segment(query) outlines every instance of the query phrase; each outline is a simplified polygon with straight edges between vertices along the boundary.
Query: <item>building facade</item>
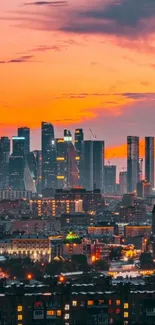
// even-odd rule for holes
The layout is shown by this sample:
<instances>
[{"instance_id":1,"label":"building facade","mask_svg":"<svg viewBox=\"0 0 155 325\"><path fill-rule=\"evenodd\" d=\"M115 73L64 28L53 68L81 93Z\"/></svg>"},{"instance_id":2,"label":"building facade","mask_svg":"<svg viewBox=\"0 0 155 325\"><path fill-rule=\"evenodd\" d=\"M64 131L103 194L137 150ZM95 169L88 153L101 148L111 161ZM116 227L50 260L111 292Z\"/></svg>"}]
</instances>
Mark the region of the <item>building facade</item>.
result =
<instances>
[{"instance_id":1,"label":"building facade","mask_svg":"<svg viewBox=\"0 0 155 325\"><path fill-rule=\"evenodd\" d=\"M42 123L42 189L47 188L56 188L56 146L54 132L54 128L52 124L51 123L43 122Z\"/></svg>"},{"instance_id":2,"label":"building facade","mask_svg":"<svg viewBox=\"0 0 155 325\"><path fill-rule=\"evenodd\" d=\"M128 192L134 192L136 189L137 184L139 180L139 137L135 136L128 136L127 139L127 188Z\"/></svg>"},{"instance_id":3,"label":"building facade","mask_svg":"<svg viewBox=\"0 0 155 325\"><path fill-rule=\"evenodd\" d=\"M147 182L151 184L151 188L154 188L154 156L154 137L145 137L145 178Z\"/></svg>"}]
</instances>

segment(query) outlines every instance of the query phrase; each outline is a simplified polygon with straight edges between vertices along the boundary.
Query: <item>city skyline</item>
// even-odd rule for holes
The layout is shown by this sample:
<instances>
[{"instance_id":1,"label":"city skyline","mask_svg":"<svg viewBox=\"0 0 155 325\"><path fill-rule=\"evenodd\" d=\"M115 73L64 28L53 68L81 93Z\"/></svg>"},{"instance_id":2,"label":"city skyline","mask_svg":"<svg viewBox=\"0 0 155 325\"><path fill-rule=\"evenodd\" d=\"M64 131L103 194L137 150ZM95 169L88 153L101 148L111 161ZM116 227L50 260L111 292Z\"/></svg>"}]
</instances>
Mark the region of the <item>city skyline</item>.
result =
<instances>
[{"instance_id":1,"label":"city skyline","mask_svg":"<svg viewBox=\"0 0 155 325\"><path fill-rule=\"evenodd\" d=\"M121 20L115 1L105 1L95 4L83 2L82 10L79 2L51 1L43 1L39 2L14 0L14 2L2 1L0 22L2 31L0 67L3 78L1 82L1 98L0 102L1 114L1 136L6 135L13 136L16 129L24 124L33 129L33 138L32 149L39 148L40 136L39 128L42 120L47 120L56 126L56 134L60 134L60 128L74 129L80 127L85 129L86 139L90 139L89 131L90 127L100 140L104 140L108 148L108 158L112 158L114 150L119 160L118 166L124 165L124 159L126 148L126 136L131 135L142 137L154 135L154 102L155 98L154 89L155 76L154 61L154 22L148 22L148 17L152 18L152 2L147 4L146 12L144 1L139 2L127 1L120 1L119 10L124 16L128 12L129 19ZM85 20L85 30L74 24L73 15ZM133 3L136 11L134 19L132 19ZM66 15L73 26L67 26ZM61 14L61 22L57 14L58 9ZM125 34L120 30L121 23ZM96 15L91 12L92 7ZM90 18L93 22L90 27Z\"/></svg>"}]
</instances>

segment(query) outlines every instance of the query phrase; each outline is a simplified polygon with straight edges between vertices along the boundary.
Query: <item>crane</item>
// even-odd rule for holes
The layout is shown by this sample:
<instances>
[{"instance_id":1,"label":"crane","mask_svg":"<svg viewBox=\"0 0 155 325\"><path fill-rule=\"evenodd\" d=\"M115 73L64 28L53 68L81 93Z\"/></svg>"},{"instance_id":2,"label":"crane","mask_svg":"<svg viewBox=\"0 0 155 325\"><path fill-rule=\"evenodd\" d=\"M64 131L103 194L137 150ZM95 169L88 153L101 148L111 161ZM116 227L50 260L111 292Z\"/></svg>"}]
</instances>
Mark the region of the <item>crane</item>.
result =
<instances>
[{"instance_id":1,"label":"crane","mask_svg":"<svg viewBox=\"0 0 155 325\"><path fill-rule=\"evenodd\" d=\"M98 137L95 135L94 134L90 128L90 132L93 137L93 141L94 140Z\"/></svg>"}]
</instances>

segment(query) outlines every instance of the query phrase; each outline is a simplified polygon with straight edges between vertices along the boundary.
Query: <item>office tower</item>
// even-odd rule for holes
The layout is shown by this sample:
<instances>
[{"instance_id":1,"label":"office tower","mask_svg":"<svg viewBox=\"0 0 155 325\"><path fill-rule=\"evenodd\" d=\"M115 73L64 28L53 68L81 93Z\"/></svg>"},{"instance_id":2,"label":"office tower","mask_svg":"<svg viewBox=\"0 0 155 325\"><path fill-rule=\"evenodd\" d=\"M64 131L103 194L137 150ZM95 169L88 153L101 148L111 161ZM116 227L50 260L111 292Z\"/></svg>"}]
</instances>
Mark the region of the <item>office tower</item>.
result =
<instances>
[{"instance_id":1,"label":"office tower","mask_svg":"<svg viewBox=\"0 0 155 325\"><path fill-rule=\"evenodd\" d=\"M16 136L12 137L12 155L15 156L19 156L24 157L25 155L25 138L23 137L19 137Z\"/></svg>"},{"instance_id":2,"label":"office tower","mask_svg":"<svg viewBox=\"0 0 155 325\"><path fill-rule=\"evenodd\" d=\"M140 198L146 198L150 195L151 191L151 184L145 180L142 180L138 182L137 185L137 196Z\"/></svg>"},{"instance_id":3,"label":"office tower","mask_svg":"<svg viewBox=\"0 0 155 325\"><path fill-rule=\"evenodd\" d=\"M9 159L9 185L12 190L25 190L24 176L25 162L24 157L22 156L17 156L11 155Z\"/></svg>"},{"instance_id":4,"label":"office tower","mask_svg":"<svg viewBox=\"0 0 155 325\"><path fill-rule=\"evenodd\" d=\"M128 136L127 139L127 191L129 192L133 192L136 190L137 184L139 180L139 137L135 136Z\"/></svg>"},{"instance_id":5,"label":"office tower","mask_svg":"<svg viewBox=\"0 0 155 325\"><path fill-rule=\"evenodd\" d=\"M36 174L35 172L36 177L36 181L35 179L37 192L39 194L41 194L42 184L42 154L41 150L36 150L34 151L33 152L35 159L35 166Z\"/></svg>"},{"instance_id":6,"label":"office tower","mask_svg":"<svg viewBox=\"0 0 155 325\"><path fill-rule=\"evenodd\" d=\"M47 122L42 122L42 189L49 188L56 188L56 146L54 132L54 128L52 124Z\"/></svg>"},{"instance_id":7,"label":"office tower","mask_svg":"<svg viewBox=\"0 0 155 325\"><path fill-rule=\"evenodd\" d=\"M24 137L25 139L25 146L24 144L25 150L25 154L28 154L30 151L30 129L27 127L20 127L22 128L18 128L18 137Z\"/></svg>"},{"instance_id":8,"label":"office tower","mask_svg":"<svg viewBox=\"0 0 155 325\"><path fill-rule=\"evenodd\" d=\"M143 180L143 158L139 158L139 180Z\"/></svg>"},{"instance_id":9,"label":"office tower","mask_svg":"<svg viewBox=\"0 0 155 325\"><path fill-rule=\"evenodd\" d=\"M145 177L146 181L150 183L151 184L151 188L154 188L154 137L145 137Z\"/></svg>"},{"instance_id":10,"label":"office tower","mask_svg":"<svg viewBox=\"0 0 155 325\"><path fill-rule=\"evenodd\" d=\"M80 185L79 184L79 173L76 158L76 150L72 142L72 136L70 130L66 130L65 128L64 133L64 140L66 151L66 184L64 184L68 187L72 187Z\"/></svg>"},{"instance_id":11,"label":"office tower","mask_svg":"<svg viewBox=\"0 0 155 325\"><path fill-rule=\"evenodd\" d=\"M41 151L37 150L35 151L29 152L27 155L27 159L26 166L28 167L27 171L27 175L29 180L27 183L31 184L32 187L32 182L33 182L33 191L35 191L39 194L41 194L42 175L42 156ZM28 170L29 168L29 172ZM31 176L31 180L30 178Z\"/></svg>"},{"instance_id":12,"label":"office tower","mask_svg":"<svg viewBox=\"0 0 155 325\"><path fill-rule=\"evenodd\" d=\"M106 165L108 166L104 166L104 188L105 193L111 193L109 194L115 193L116 189L116 166L114 165Z\"/></svg>"},{"instance_id":13,"label":"office tower","mask_svg":"<svg viewBox=\"0 0 155 325\"><path fill-rule=\"evenodd\" d=\"M56 159L57 163L57 189L60 189L65 187L66 177L66 144L63 138L57 138L56 141L56 151L57 155Z\"/></svg>"},{"instance_id":14,"label":"office tower","mask_svg":"<svg viewBox=\"0 0 155 325\"><path fill-rule=\"evenodd\" d=\"M126 193L127 193L127 171L123 171L125 170L121 171L120 170L119 177L120 190L120 194L122 194L122 195Z\"/></svg>"},{"instance_id":15,"label":"office tower","mask_svg":"<svg viewBox=\"0 0 155 325\"><path fill-rule=\"evenodd\" d=\"M3 189L7 189L9 185L9 165L10 147L10 139L7 137L1 137L0 140L0 188Z\"/></svg>"},{"instance_id":16,"label":"office tower","mask_svg":"<svg viewBox=\"0 0 155 325\"><path fill-rule=\"evenodd\" d=\"M83 144L84 138L83 129L76 129L75 132L74 144L76 149L76 159L79 172L79 184L82 185L82 158L83 148Z\"/></svg>"},{"instance_id":17,"label":"office tower","mask_svg":"<svg viewBox=\"0 0 155 325\"><path fill-rule=\"evenodd\" d=\"M93 181L94 187L101 190L102 193L104 190L104 141L100 141L94 140L93 145Z\"/></svg>"},{"instance_id":18,"label":"office tower","mask_svg":"<svg viewBox=\"0 0 155 325\"><path fill-rule=\"evenodd\" d=\"M82 177L83 187L87 189L88 190L93 190L94 185L93 178L93 141L89 140L85 140L83 144L83 150L82 167Z\"/></svg>"}]
</instances>

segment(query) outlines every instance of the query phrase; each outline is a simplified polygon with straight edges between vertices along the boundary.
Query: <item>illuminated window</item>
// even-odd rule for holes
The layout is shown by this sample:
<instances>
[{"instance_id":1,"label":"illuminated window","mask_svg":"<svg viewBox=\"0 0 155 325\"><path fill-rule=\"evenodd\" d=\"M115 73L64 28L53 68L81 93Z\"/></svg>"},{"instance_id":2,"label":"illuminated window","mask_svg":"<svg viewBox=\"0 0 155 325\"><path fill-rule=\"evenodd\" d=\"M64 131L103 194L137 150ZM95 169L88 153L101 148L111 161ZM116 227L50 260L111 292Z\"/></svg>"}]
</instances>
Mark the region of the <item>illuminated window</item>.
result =
<instances>
[{"instance_id":1,"label":"illuminated window","mask_svg":"<svg viewBox=\"0 0 155 325\"><path fill-rule=\"evenodd\" d=\"M112 300L109 300L109 305L112 305Z\"/></svg>"},{"instance_id":2,"label":"illuminated window","mask_svg":"<svg viewBox=\"0 0 155 325\"><path fill-rule=\"evenodd\" d=\"M19 314L18 316L18 320L22 320L23 319L22 315Z\"/></svg>"},{"instance_id":3,"label":"illuminated window","mask_svg":"<svg viewBox=\"0 0 155 325\"><path fill-rule=\"evenodd\" d=\"M128 318L128 312L124 312L124 318Z\"/></svg>"},{"instance_id":4,"label":"illuminated window","mask_svg":"<svg viewBox=\"0 0 155 325\"><path fill-rule=\"evenodd\" d=\"M61 310L57 310L57 316L61 316Z\"/></svg>"},{"instance_id":5,"label":"illuminated window","mask_svg":"<svg viewBox=\"0 0 155 325\"><path fill-rule=\"evenodd\" d=\"M116 300L116 305L120 305L120 300Z\"/></svg>"},{"instance_id":6,"label":"illuminated window","mask_svg":"<svg viewBox=\"0 0 155 325\"><path fill-rule=\"evenodd\" d=\"M129 307L128 303L124 303L124 309L128 309Z\"/></svg>"},{"instance_id":7,"label":"illuminated window","mask_svg":"<svg viewBox=\"0 0 155 325\"><path fill-rule=\"evenodd\" d=\"M67 320L69 319L69 314L65 314L64 319Z\"/></svg>"},{"instance_id":8,"label":"illuminated window","mask_svg":"<svg viewBox=\"0 0 155 325\"><path fill-rule=\"evenodd\" d=\"M128 321L124 321L124 325L128 325Z\"/></svg>"},{"instance_id":9,"label":"illuminated window","mask_svg":"<svg viewBox=\"0 0 155 325\"><path fill-rule=\"evenodd\" d=\"M77 305L77 301L72 301L72 306L76 307Z\"/></svg>"},{"instance_id":10,"label":"illuminated window","mask_svg":"<svg viewBox=\"0 0 155 325\"><path fill-rule=\"evenodd\" d=\"M104 300L99 300L99 304L101 305L104 304Z\"/></svg>"},{"instance_id":11,"label":"illuminated window","mask_svg":"<svg viewBox=\"0 0 155 325\"><path fill-rule=\"evenodd\" d=\"M67 310L69 310L70 309L70 305L66 304L64 309Z\"/></svg>"},{"instance_id":12,"label":"illuminated window","mask_svg":"<svg viewBox=\"0 0 155 325\"><path fill-rule=\"evenodd\" d=\"M116 310L116 314L120 314L120 308L117 308Z\"/></svg>"},{"instance_id":13,"label":"illuminated window","mask_svg":"<svg viewBox=\"0 0 155 325\"><path fill-rule=\"evenodd\" d=\"M94 301L92 300L88 300L88 306L90 306L94 305Z\"/></svg>"},{"instance_id":14,"label":"illuminated window","mask_svg":"<svg viewBox=\"0 0 155 325\"><path fill-rule=\"evenodd\" d=\"M54 310L48 310L47 313L48 316L54 316L56 313L56 311Z\"/></svg>"},{"instance_id":15,"label":"illuminated window","mask_svg":"<svg viewBox=\"0 0 155 325\"><path fill-rule=\"evenodd\" d=\"M20 304L17 308L18 313L19 312L22 312L23 309L21 305Z\"/></svg>"}]
</instances>

